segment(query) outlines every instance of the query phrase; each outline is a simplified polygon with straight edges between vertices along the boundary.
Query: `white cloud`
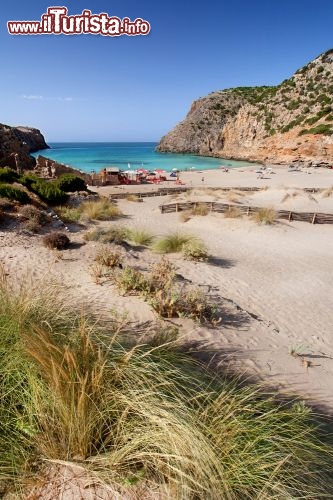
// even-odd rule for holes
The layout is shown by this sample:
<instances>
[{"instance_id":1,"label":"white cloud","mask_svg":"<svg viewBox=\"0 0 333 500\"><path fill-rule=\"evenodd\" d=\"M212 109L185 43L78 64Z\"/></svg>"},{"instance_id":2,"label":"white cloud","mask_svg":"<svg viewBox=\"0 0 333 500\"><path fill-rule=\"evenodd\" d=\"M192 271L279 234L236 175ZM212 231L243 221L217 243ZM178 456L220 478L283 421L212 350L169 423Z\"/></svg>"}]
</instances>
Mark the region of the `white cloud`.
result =
<instances>
[{"instance_id":1,"label":"white cloud","mask_svg":"<svg viewBox=\"0 0 333 500\"><path fill-rule=\"evenodd\" d=\"M43 96L37 95L24 95L20 97L24 98L22 99L31 100L43 100Z\"/></svg>"},{"instance_id":2,"label":"white cloud","mask_svg":"<svg viewBox=\"0 0 333 500\"><path fill-rule=\"evenodd\" d=\"M62 98L64 97L58 97L57 99L60 101L70 102L74 100L73 99L72 97L68 97Z\"/></svg>"}]
</instances>

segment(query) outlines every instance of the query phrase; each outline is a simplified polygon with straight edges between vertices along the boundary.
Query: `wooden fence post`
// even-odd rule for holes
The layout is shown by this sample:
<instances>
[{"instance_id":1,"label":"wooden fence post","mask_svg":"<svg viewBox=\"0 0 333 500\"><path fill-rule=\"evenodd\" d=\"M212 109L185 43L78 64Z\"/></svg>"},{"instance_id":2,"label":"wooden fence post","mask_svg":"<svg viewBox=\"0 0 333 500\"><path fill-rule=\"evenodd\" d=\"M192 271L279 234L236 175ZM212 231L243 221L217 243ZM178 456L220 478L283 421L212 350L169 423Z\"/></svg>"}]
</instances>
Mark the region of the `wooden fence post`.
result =
<instances>
[{"instance_id":1,"label":"wooden fence post","mask_svg":"<svg viewBox=\"0 0 333 500\"><path fill-rule=\"evenodd\" d=\"M292 219L292 213L290 210L288 219L289 223Z\"/></svg>"},{"instance_id":2,"label":"wooden fence post","mask_svg":"<svg viewBox=\"0 0 333 500\"><path fill-rule=\"evenodd\" d=\"M316 215L318 214L314 213L312 219L311 223L314 224L316 220Z\"/></svg>"}]
</instances>

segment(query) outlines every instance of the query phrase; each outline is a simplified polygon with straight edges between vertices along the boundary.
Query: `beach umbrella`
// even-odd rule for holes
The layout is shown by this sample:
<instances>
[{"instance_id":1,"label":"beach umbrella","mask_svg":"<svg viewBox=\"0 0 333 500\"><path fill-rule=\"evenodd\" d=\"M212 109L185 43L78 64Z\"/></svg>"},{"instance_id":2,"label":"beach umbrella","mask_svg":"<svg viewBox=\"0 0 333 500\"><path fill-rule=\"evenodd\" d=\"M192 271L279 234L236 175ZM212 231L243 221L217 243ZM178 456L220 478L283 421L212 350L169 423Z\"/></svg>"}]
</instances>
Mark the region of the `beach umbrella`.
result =
<instances>
[{"instance_id":1,"label":"beach umbrella","mask_svg":"<svg viewBox=\"0 0 333 500\"><path fill-rule=\"evenodd\" d=\"M173 168L172 170L173 172L177 172L180 171L176 168Z\"/></svg>"},{"instance_id":2,"label":"beach umbrella","mask_svg":"<svg viewBox=\"0 0 333 500\"><path fill-rule=\"evenodd\" d=\"M166 173L166 171L161 169L156 169L153 171L157 174L162 174Z\"/></svg>"}]
</instances>

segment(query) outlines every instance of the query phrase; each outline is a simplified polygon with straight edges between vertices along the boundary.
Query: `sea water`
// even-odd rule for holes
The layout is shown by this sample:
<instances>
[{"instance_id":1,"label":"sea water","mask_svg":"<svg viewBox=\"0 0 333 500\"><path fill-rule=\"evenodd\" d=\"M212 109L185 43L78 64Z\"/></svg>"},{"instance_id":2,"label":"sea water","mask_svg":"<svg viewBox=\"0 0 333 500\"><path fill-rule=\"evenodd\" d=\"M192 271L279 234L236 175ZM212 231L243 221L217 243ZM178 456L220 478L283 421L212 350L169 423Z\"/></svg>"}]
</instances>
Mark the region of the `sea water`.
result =
<instances>
[{"instance_id":1,"label":"sea water","mask_svg":"<svg viewBox=\"0 0 333 500\"><path fill-rule=\"evenodd\" d=\"M43 150L37 152L33 154L36 158L39 154L43 156L65 164L89 173L93 171L97 172L105 167L116 166L123 170L143 168L149 170L162 169L168 171L175 169L186 171L187 170L200 170L215 169L221 166L231 168L248 166L253 164L243 161L223 160L225 159L198 156L190 154L160 153L155 151L157 143L148 142L142 143L124 142L118 143L114 142L102 143L75 142L59 143L49 143L51 149Z\"/></svg>"}]
</instances>

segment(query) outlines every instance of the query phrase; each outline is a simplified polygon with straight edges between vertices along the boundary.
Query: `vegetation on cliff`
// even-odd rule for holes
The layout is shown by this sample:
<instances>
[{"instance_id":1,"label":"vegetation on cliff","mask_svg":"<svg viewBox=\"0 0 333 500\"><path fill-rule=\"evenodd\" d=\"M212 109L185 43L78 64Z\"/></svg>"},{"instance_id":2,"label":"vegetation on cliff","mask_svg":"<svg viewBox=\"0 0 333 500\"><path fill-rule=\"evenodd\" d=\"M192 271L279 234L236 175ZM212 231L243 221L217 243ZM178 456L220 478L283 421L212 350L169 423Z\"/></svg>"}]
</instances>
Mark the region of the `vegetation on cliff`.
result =
<instances>
[{"instance_id":1,"label":"vegetation on cliff","mask_svg":"<svg viewBox=\"0 0 333 500\"><path fill-rule=\"evenodd\" d=\"M248 155L259 153L259 149L268 145L270 137L279 134L280 145L283 149L283 135L292 130L295 130L293 146L298 150L302 142L297 144L297 137L308 134L333 135L333 51L332 49L297 71L294 75L277 86L241 87L212 92L211 94L194 102L185 120L162 139L157 149L160 151L183 152L212 155L244 158ZM244 151L246 142L248 151Z\"/></svg>"}]
</instances>

